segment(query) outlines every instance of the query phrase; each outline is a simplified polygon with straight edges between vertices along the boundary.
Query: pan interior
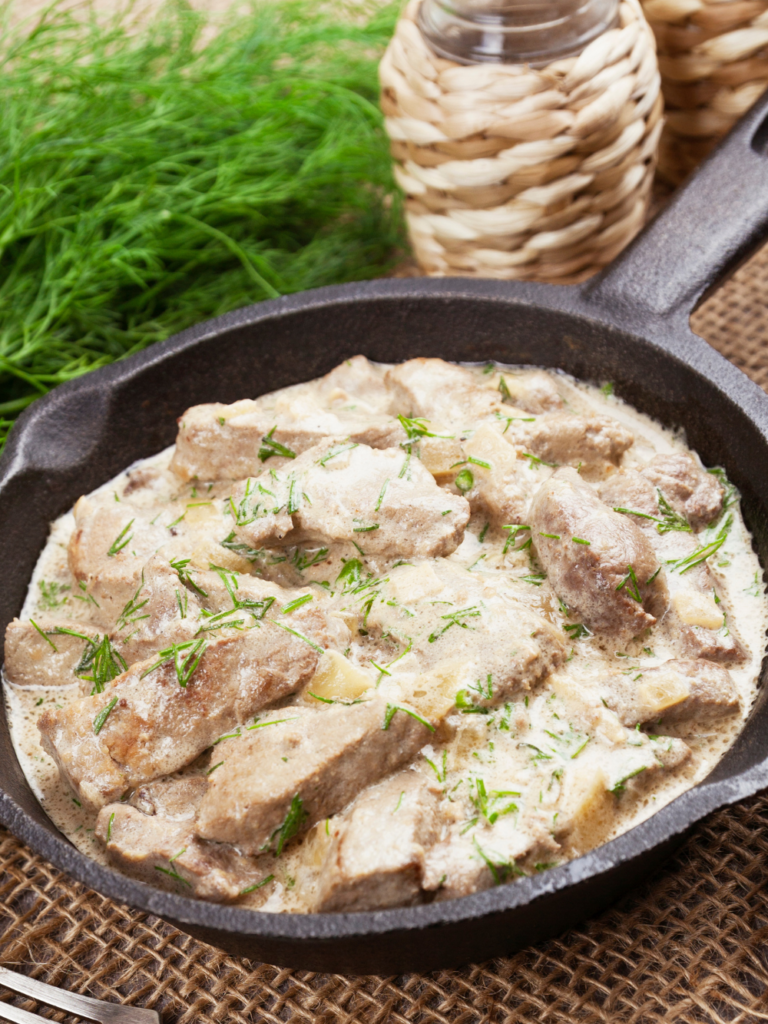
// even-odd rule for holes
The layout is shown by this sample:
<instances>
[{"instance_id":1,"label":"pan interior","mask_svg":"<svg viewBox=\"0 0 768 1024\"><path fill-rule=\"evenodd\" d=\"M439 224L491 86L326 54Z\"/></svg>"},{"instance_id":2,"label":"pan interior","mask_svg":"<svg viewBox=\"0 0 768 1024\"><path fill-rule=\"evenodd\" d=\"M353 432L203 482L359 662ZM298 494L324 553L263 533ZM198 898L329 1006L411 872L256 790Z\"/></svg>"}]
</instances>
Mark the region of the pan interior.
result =
<instances>
[{"instance_id":1,"label":"pan interior","mask_svg":"<svg viewBox=\"0 0 768 1024\"><path fill-rule=\"evenodd\" d=\"M48 524L81 496L132 463L174 442L177 419L189 405L211 401L230 402L323 375L344 359L360 353L375 361L398 362L421 355L461 362L497 362L559 368L578 378L601 384L611 380L618 395L667 426L684 426L688 444L699 452L706 465L723 465L742 494L744 514L764 566L768 555L768 442L747 412L730 398L727 381L721 386L652 342L591 318L563 310L477 296L373 295L329 303L307 304L269 316L249 309L176 341L63 388L32 409L26 419L16 462L0 486L6 526L0 535L0 556L5 569L0 605L2 630L22 605L31 572L47 534ZM765 687L761 692L743 733L709 778L733 778L768 758ZM52 832L53 827L36 801L15 759L4 714L0 723L0 760L3 787L23 812ZM200 908L201 923L209 908Z\"/></svg>"}]
</instances>

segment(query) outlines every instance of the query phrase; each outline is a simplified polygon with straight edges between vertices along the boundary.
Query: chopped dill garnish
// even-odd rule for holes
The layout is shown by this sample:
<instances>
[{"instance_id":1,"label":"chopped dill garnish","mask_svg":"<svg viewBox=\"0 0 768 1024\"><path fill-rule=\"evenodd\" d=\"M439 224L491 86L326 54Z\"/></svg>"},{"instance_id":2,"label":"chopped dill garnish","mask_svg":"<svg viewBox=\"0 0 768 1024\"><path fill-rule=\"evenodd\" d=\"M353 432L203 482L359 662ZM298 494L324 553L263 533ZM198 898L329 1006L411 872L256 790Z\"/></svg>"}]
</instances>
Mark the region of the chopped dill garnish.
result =
<instances>
[{"instance_id":1,"label":"chopped dill garnish","mask_svg":"<svg viewBox=\"0 0 768 1024\"><path fill-rule=\"evenodd\" d=\"M273 436L276 429L276 425L271 428L268 434L262 437L260 449L258 453L259 461L264 462L274 456L279 456L291 459L296 459L296 454L293 450L282 444L274 440Z\"/></svg>"},{"instance_id":2,"label":"chopped dill garnish","mask_svg":"<svg viewBox=\"0 0 768 1024\"><path fill-rule=\"evenodd\" d=\"M93 683L91 695L103 692L105 685L113 679L127 670L127 664L111 642L109 636L105 634L102 639L97 635L92 639L83 636L86 641L86 646L80 661L74 670L74 674L86 681ZM61 632L66 632L72 635L81 636L72 631L60 629Z\"/></svg>"},{"instance_id":3,"label":"chopped dill garnish","mask_svg":"<svg viewBox=\"0 0 768 1024\"><path fill-rule=\"evenodd\" d=\"M293 564L300 573L324 560L330 551L327 547L323 547L314 552L302 552L300 548L297 548L291 560Z\"/></svg>"},{"instance_id":4,"label":"chopped dill garnish","mask_svg":"<svg viewBox=\"0 0 768 1024\"><path fill-rule=\"evenodd\" d=\"M447 620L447 624L429 635L428 642L433 643L448 630L453 626L458 626L464 629L476 628L463 621L466 618L472 618L481 616L481 609L477 606L470 606L470 607L441 616L441 620Z\"/></svg>"},{"instance_id":5,"label":"chopped dill garnish","mask_svg":"<svg viewBox=\"0 0 768 1024\"><path fill-rule=\"evenodd\" d=\"M260 881L245 888L240 892L240 896L243 896L261 888L274 880L274 874L270 874Z\"/></svg>"},{"instance_id":6,"label":"chopped dill garnish","mask_svg":"<svg viewBox=\"0 0 768 1024\"><path fill-rule=\"evenodd\" d=\"M107 552L108 557L114 557L122 551L130 542L133 538L133 534L127 535L136 519L131 519L130 521L117 536L111 545Z\"/></svg>"},{"instance_id":7,"label":"chopped dill garnish","mask_svg":"<svg viewBox=\"0 0 768 1024\"><path fill-rule=\"evenodd\" d=\"M593 635L592 631L587 626L582 623L577 623L573 624L566 624L562 627L569 635L571 639L587 639Z\"/></svg>"},{"instance_id":8,"label":"chopped dill garnish","mask_svg":"<svg viewBox=\"0 0 768 1024\"><path fill-rule=\"evenodd\" d=\"M626 588L628 594L637 602L642 604L642 597L639 590L639 585L634 568L628 564L626 574L615 589L618 592Z\"/></svg>"},{"instance_id":9,"label":"chopped dill garnish","mask_svg":"<svg viewBox=\"0 0 768 1024\"><path fill-rule=\"evenodd\" d=\"M667 564L682 575L686 572L704 562L718 551L723 546L733 522L733 516L729 515L724 524L710 543L698 547L690 554L683 558L675 560L668 560Z\"/></svg>"},{"instance_id":10,"label":"chopped dill garnish","mask_svg":"<svg viewBox=\"0 0 768 1024\"><path fill-rule=\"evenodd\" d=\"M291 628L270 618L269 622L281 629L293 635L306 643L315 650L320 653L324 653L324 649L304 634L297 630Z\"/></svg>"},{"instance_id":11,"label":"chopped dill garnish","mask_svg":"<svg viewBox=\"0 0 768 1024\"><path fill-rule=\"evenodd\" d=\"M294 611L313 600L313 594L305 594L284 605L280 613L284 615L290 614Z\"/></svg>"},{"instance_id":12,"label":"chopped dill garnish","mask_svg":"<svg viewBox=\"0 0 768 1024\"><path fill-rule=\"evenodd\" d=\"M271 849L276 838L277 842L273 851L275 857L279 857L288 841L298 833L309 815L304 809L301 796L297 792L293 797L285 818L280 826L274 830L267 841L261 848L262 850Z\"/></svg>"},{"instance_id":13,"label":"chopped dill garnish","mask_svg":"<svg viewBox=\"0 0 768 1024\"><path fill-rule=\"evenodd\" d=\"M117 703L119 698L115 695L102 710L98 714L94 720L93 725L93 730L94 734L98 734L103 727L109 715Z\"/></svg>"},{"instance_id":14,"label":"chopped dill garnish","mask_svg":"<svg viewBox=\"0 0 768 1024\"><path fill-rule=\"evenodd\" d=\"M389 477L384 482L378 497L378 499L374 508L375 513L379 511L384 500L389 483Z\"/></svg>"},{"instance_id":15,"label":"chopped dill garnish","mask_svg":"<svg viewBox=\"0 0 768 1024\"><path fill-rule=\"evenodd\" d=\"M395 715L399 712L403 712L419 722L432 732L435 732L435 728L429 721L412 709L402 704L387 704L384 718L382 726L382 730L386 731L388 730Z\"/></svg>"},{"instance_id":16,"label":"chopped dill garnish","mask_svg":"<svg viewBox=\"0 0 768 1024\"><path fill-rule=\"evenodd\" d=\"M509 533L503 549L502 554L506 554L509 548L513 547L514 550L522 550L522 546L520 549L514 549L518 534L526 531L530 532L531 527L527 525L505 525L501 528ZM530 544L530 538L528 542Z\"/></svg>"},{"instance_id":17,"label":"chopped dill garnish","mask_svg":"<svg viewBox=\"0 0 768 1024\"><path fill-rule=\"evenodd\" d=\"M38 583L41 595L40 599L43 606L49 610L54 610L63 605L67 602L66 592L70 590L70 586L54 581L48 582L41 579Z\"/></svg>"},{"instance_id":18,"label":"chopped dill garnish","mask_svg":"<svg viewBox=\"0 0 768 1024\"><path fill-rule=\"evenodd\" d=\"M359 446L359 443L351 443L334 447L322 458L316 461L318 465L325 466L328 462L344 452L349 451Z\"/></svg>"},{"instance_id":19,"label":"chopped dill garnish","mask_svg":"<svg viewBox=\"0 0 768 1024\"><path fill-rule=\"evenodd\" d=\"M187 568L190 562L189 558L185 559L180 559L170 562L170 565L177 574L181 583L190 588L201 597L208 597L207 592L197 585L192 577L190 570Z\"/></svg>"},{"instance_id":20,"label":"chopped dill garnish","mask_svg":"<svg viewBox=\"0 0 768 1024\"><path fill-rule=\"evenodd\" d=\"M116 628L120 630L141 620L149 618L150 614L137 614L148 604L149 598L145 598L142 602L138 600L145 583L143 569L142 571L140 584L132 598L127 602L119 616L117 621Z\"/></svg>"},{"instance_id":21,"label":"chopped dill garnish","mask_svg":"<svg viewBox=\"0 0 768 1024\"><path fill-rule=\"evenodd\" d=\"M30 623L47 644L54 650L54 652L58 653L58 649L55 644L50 638L34 620L30 618Z\"/></svg>"},{"instance_id":22,"label":"chopped dill garnish","mask_svg":"<svg viewBox=\"0 0 768 1024\"><path fill-rule=\"evenodd\" d=\"M185 688L198 666L207 647L207 640L200 638L180 644L174 644L158 653L158 661L143 672L141 678L145 677L166 663L173 662L178 683L180 687Z\"/></svg>"}]
</instances>

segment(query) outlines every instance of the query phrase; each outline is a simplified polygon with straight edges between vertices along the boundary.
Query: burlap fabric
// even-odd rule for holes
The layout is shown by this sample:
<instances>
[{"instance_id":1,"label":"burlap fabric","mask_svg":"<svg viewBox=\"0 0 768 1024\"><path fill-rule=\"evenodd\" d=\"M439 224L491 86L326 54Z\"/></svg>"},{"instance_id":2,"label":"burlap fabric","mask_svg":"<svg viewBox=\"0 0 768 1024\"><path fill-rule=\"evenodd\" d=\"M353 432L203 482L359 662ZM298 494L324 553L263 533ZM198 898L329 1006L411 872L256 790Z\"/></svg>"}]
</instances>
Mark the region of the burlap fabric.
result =
<instances>
[{"instance_id":1,"label":"burlap fabric","mask_svg":"<svg viewBox=\"0 0 768 1024\"><path fill-rule=\"evenodd\" d=\"M206 1024L210 1022L307 1022L313 1024L567 1024L692 1024L747 1024L768 1020L768 794L716 814L698 828L665 868L608 912L553 941L531 947L511 957L461 969L420 976L351 978L280 969L227 956L152 918L116 904L72 882L0 830L0 962L51 983L100 997L159 1009L166 1024ZM768 284L768 247L693 316L694 328L768 390L768 318L764 310ZM33 1002L15 997L18 1005L37 1010Z\"/></svg>"}]
</instances>

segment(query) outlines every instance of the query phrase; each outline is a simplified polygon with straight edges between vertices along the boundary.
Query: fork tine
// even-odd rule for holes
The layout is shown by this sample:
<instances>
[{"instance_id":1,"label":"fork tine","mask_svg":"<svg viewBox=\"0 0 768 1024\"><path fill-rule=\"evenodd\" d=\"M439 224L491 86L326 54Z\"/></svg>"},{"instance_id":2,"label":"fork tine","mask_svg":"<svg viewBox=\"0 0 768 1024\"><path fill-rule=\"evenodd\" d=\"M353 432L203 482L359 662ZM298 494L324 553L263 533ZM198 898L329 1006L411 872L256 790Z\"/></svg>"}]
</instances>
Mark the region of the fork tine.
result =
<instances>
[{"instance_id":1,"label":"fork tine","mask_svg":"<svg viewBox=\"0 0 768 1024\"><path fill-rule=\"evenodd\" d=\"M95 999L55 987L0 966L0 985L20 994L27 995L44 1004L101 1024L161 1024L159 1014L153 1010L127 1006ZM0 1017L4 1016L15 1024L38 1024L43 1018L7 1004L0 1004ZM9 1011L23 1016L14 1016Z\"/></svg>"},{"instance_id":2,"label":"fork tine","mask_svg":"<svg viewBox=\"0 0 768 1024\"><path fill-rule=\"evenodd\" d=\"M10 1004L0 1003L0 1019L15 1024L44 1024L44 1019L38 1015Z\"/></svg>"}]
</instances>

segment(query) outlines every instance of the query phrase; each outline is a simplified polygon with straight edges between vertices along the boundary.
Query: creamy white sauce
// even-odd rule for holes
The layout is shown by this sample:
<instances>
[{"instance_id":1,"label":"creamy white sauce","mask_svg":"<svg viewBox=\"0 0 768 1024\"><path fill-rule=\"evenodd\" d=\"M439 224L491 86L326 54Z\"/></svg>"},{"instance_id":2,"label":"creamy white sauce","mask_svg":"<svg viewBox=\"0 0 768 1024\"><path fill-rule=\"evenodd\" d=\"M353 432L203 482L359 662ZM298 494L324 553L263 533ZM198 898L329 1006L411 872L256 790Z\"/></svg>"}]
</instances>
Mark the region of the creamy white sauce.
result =
<instances>
[{"instance_id":1,"label":"creamy white sauce","mask_svg":"<svg viewBox=\"0 0 768 1024\"><path fill-rule=\"evenodd\" d=\"M724 596L723 606L749 654L742 664L727 666L741 700L740 712L702 724L694 722L664 732L683 737L693 752L689 760L676 769L658 771L614 801L611 820L602 822L592 841L576 849L564 848L560 860L613 837L634 826L706 776L739 734L754 700L765 644L768 614L760 565L737 505L732 508L733 524L724 545L708 563ZM86 855L107 864L104 849L93 835L94 819L78 803L60 779L56 765L40 745L37 721L45 707L62 707L79 696L78 686L20 687L3 682L12 740L19 762L37 798L57 827ZM526 790L526 800L539 785L542 808L558 795L541 762L523 766L511 747L502 709L490 716L463 716L457 725L457 737L450 745L450 779L482 776L488 791L508 789L512 773L516 790ZM608 414L633 432L635 441L620 463L625 468L639 467L659 452L688 452L683 433L670 430L599 389L556 374L557 385L569 412ZM75 522L69 512L52 524L50 537L38 560L20 618L27 620L43 612L78 619L78 589L67 565L67 547ZM652 653L635 649L628 660L625 653L602 649L598 638L572 642L573 655L557 678L588 681L601 671L620 669L629 662L641 671L678 655L660 630L653 640ZM530 571L527 552L503 555L504 536L481 538L483 517L474 516L459 549L448 559L487 580ZM276 880L268 889L244 898L241 904L271 911L304 911L312 890L312 873L302 872L303 843L295 842L274 868ZM527 709L518 704L508 714L508 723L519 720L516 737L536 738L544 735L557 700L546 682L532 694ZM522 585L522 595L532 607L556 623L564 622L548 583L539 587ZM381 685L382 692L395 698L419 670L406 659ZM365 639L355 639L348 658L369 670L371 653ZM429 746L413 766L429 774L426 757L440 768L441 748ZM171 448L135 466L165 469L173 453ZM94 493L122 492L128 477L127 469ZM305 582L335 578L327 563L305 573ZM579 754L585 764L605 753L596 741ZM51 599L66 602L55 608L43 600L41 582L51 596L51 584L60 588ZM529 470L545 480L553 471L542 464ZM499 819L501 831L513 827L511 816ZM457 813L469 814L466 799ZM296 877L303 877L304 889L296 885ZM481 832L485 842L493 831ZM281 582L277 568L272 577Z\"/></svg>"}]
</instances>

